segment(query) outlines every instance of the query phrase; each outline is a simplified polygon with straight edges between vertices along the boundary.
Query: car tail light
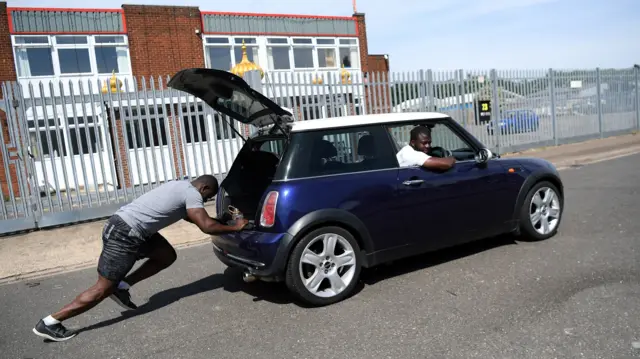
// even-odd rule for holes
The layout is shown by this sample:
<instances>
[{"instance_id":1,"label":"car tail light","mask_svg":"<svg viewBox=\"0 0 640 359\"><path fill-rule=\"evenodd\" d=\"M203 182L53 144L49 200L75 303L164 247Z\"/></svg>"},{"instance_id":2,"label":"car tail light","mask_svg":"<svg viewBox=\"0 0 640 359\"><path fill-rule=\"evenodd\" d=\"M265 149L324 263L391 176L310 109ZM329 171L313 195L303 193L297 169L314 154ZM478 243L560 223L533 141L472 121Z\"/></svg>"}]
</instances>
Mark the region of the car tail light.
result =
<instances>
[{"instance_id":1,"label":"car tail light","mask_svg":"<svg viewBox=\"0 0 640 359\"><path fill-rule=\"evenodd\" d=\"M278 196L278 191L272 191L268 193L263 205L260 220L260 225L263 227L272 227L275 222L276 208Z\"/></svg>"}]
</instances>

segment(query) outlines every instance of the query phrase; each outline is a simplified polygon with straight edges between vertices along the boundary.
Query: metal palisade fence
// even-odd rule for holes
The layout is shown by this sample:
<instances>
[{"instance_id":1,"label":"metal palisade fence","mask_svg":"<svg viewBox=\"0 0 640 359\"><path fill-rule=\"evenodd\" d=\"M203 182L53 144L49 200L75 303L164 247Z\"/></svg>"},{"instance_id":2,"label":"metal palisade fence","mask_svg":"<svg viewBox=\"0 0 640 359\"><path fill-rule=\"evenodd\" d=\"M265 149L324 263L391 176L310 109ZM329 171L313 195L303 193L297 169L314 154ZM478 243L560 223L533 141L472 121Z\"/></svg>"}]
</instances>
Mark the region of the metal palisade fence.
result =
<instances>
[{"instance_id":1,"label":"metal palisade fence","mask_svg":"<svg viewBox=\"0 0 640 359\"><path fill-rule=\"evenodd\" d=\"M2 84L0 147L0 192L4 195L0 211L0 234L72 223L107 217L124 204L166 181L193 178L203 174L212 174L223 180L246 137L254 130L213 110L201 101L185 93L167 88L168 76L133 80L112 79L49 82L31 81L6 82ZM267 72L262 80L256 72L245 75L247 82L277 103L292 110L297 120L378 113L438 111L448 114L494 151L502 153L541 146L554 145L632 132L640 128L638 86L639 69L554 70L421 71L398 73L364 73L346 70L323 73L299 72Z\"/></svg>"}]
</instances>

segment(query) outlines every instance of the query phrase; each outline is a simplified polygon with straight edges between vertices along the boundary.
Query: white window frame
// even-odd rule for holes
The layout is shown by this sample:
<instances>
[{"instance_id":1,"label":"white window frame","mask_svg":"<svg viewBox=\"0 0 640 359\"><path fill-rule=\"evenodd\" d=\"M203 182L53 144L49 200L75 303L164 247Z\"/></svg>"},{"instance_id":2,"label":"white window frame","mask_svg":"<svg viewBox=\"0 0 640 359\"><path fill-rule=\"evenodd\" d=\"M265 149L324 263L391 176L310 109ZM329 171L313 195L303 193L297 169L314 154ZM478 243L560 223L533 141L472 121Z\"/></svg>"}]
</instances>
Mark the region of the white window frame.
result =
<instances>
[{"instance_id":1,"label":"white window frame","mask_svg":"<svg viewBox=\"0 0 640 359\"><path fill-rule=\"evenodd\" d=\"M94 69L97 70L94 65L95 63L95 58L92 59L93 56L90 45L90 40L88 35L69 35L66 34L62 35L53 35L52 38L53 47L53 51L55 58L54 62L57 62L59 75L61 77L78 77L91 75L94 73ZM89 56L89 72L77 73L62 73L58 50L86 50ZM58 44L58 38L71 38L76 37L81 38L83 37L87 40L85 44Z\"/></svg>"},{"instance_id":2,"label":"white window frame","mask_svg":"<svg viewBox=\"0 0 640 359\"><path fill-rule=\"evenodd\" d=\"M18 80L28 80L75 77L97 77L107 75L106 73L99 73L96 60L95 51L95 47L122 47L126 48L126 52L128 67L127 71L118 70L115 74L122 75L132 75L132 68L128 36L125 34L49 34L23 35L18 34L11 35L12 49L15 59L17 59L17 50L21 48L31 48L38 47L51 49L51 56L52 60L53 74L40 76L21 76L18 67L18 62L14 61L14 65ZM58 53L58 49L88 49L91 71L86 73L62 73L61 71ZM87 37L87 44L58 44L56 39L59 37ZM49 40L47 44L18 44L16 38L26 38L28 37L45 37ZM124 41L120 43L95 43L96 37L109 37L107 36L121 37Z\"/></svg>"},{"instance_id":3,"label":"white window frame","mask_svg":"<svg viewBox=\"0 0 640 359\"><path fill-rule=\"evenodd\" d=\"M290 53L290 57L293 61L291 62L292 70L301 71L313 71L318 69L318 63L316 49L316 43L314 38L312 37L295 36L290 38L291 48ZM312 56L312 67L296 67L295 62L295 48L302 49L310 49ZM295 40L310 40L310 43L295 43Z\"/></svg>"},{"instance_id":4,"label":"white window frame","mask_svg":"<svg viewBox=\"0 0 640 359\"><path fill-rule=\"evenodd\" d=\"M335 38L329 37L320 37L314 39L315 47L314 51L316 59L317 63L316 61L315 67L321 70L335 70L341 68L341 60L339 54L339 49L337 45L339 41ZM333 49L334 55L335 66L329 67L320 67L320 59L319 50L321 49ZM317 40L325 40L323 39L329 40L333 40L333 44L320 44Z\"/></svg>"},{"instance_id":5,"label":"white window frame","mask_svg":"<svg viewBox=\"0 0 640 359\"><path fill-rule=\"evenodd\" d=\"M230 55L231 63L231 67L233 67L234 60L232 52L233 46L233 40L228 36L204 36L203 39L203 48L205 59L205 64L207 68L213 68L212 63L209 52L209 48L218 48L227 47ZM227 41L226 43L208 43L207 40L209 39L223 39Z\"/></svg>"},{"instance_id":6,"label":"white window frame","mask_svg":"<svg viewBox=\"0 0 640 359\"><path fill-rule=\"evenodd\" d=\"M94 58L95 62L95 71L99 76L111 74L111 71L104 73L99 72L96 54L96 48L112 47L119 48L123 47L125 48L128 61L127 67L128 67L127 71L123 71L119 68L116 74L123 75L132 75L132 70L128 37L127 35L121 34L99 34L91 37L91 41L93 42L93 51L91 52ZM112 37L121 38L124 40L121 42L107 43L97 42L96 40L102 37Z\"/></svg>"},{"instance_id":7,"label":"white window frame","mask_svg":"<svg viewBox=\"0 0 640 359\"><path fill-rule=\"evenodd\" d=\"M257 53L254 53L254 58L253 62L257 64L262 67L260 56L260 48L257 36L232 36L231 39L231 47L232 67L237 65L241 60L241 58L236 61L235 54L235 48L241 49L242 45L242 42L236 42L236 40L251 39L255 40L255 43L244 43L247 49L247 53L253 49L257 49Z\"/></svg>"},{"instance_id":8,"label":"white window frame","mask_svg":"<svg viewBox=\"0 0 640 359\"><path fill-rule=\"evenodd\" d=\"M241 43L236 43L236 39L255 39L257 43L244 43L248 50L257 47L258 60L257 64L266 71L273 73L284 72L301 72L305 73L321 71L332 71L339 70L342 66L342 59L340 56L340 51L343 47L355 51L355 59L352 59L351 67L346 69L353 70L357 70L361 68L360 55L360 45L357 37L306 36L250 35L206 35L202 37L203 51L206 66L211 68L211 60L208 52L209 47L225 47L229 48L231 61L231 67L235 66L238 62L235 57L235 48L241 46ZM274 69L270 67L269 50L273 47L287 48L290 67L287 69ZM311 47L313 56L313 68L299 68L295 67L294 47ZM330 48L334 49L336 58L336 67L319 67L318 50L321 48ZM311 43L307 44L294 44L294 39L311 39ZM225 39L227 43L207 43L208 39L214 39L212 38ZM335 44L319 44L318 39L324 39L333 40ZM270 43L269 39L283 39L284 43ZM353 42L349 44L341 44L341 40L346 40Z\"/></svg>"},{"instance_id":9,"label":"white window frame","mask_svg":"<svg viewBox=\"0 0 640 359\"><path fill-rule=\"evenodd\" d=\"M12 48L14 59L14 64L16 73L18 78L32 79L36 79L49 78L56 75L56 63L54 63L58 60L54 58L57 56L53 53L54 46L53 46L51 37L48 35L15 35L11 36ZM20 74L20 70L18 66L17 55L18 49L23 49L34 48L49 48L51 56L51 61L53 73L50 75L31 76L21 77ZM48 43L24 44L18 44L16 40L18 38L37 38L39 37L46 38Z\"/></svg>"},{"instance_id":10,"label":"white window frame","mask_svg":"<svg viewBox=\"0 0 640 359\"><path fill-rule=\"evenodd\" d=\"M277 36L267 36L266 39L267 69L272 72L289 72L296 69L294 62L294 57L291 44L292 42L291 37ZM289 62L289 69L272 69L269 62L269 49L273 47L274 48L287 48L288 52ZM282 39L286 40L286 43L269 43L269 39Z\"/></svg>"}]
</instances>

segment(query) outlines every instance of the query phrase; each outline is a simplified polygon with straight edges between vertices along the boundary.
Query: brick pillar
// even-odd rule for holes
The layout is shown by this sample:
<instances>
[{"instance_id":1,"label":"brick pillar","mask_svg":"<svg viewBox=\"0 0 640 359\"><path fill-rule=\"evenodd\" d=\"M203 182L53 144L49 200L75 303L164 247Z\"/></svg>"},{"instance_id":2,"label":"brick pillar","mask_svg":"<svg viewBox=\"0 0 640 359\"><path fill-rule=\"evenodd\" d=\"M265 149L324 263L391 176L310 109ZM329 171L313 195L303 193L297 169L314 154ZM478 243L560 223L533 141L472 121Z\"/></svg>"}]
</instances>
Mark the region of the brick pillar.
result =
<instances>
[{"instance_id":1,"label":"brick pillar","mask_svg":"<svg viewBox=\"0 0 640 359\"><path fill-rule=\"evenodd\" d=\"M182 136L181 122L178 113L178 109L176 105L174 105L174 111L175 117L169 114L167 118L168 131L170 138L170 144L174 167L174 174L175 178L180 178L183 176L188 174L187 169ZM172 113L170 108L168 104L165 113L170 114ZM180 168L182 168L182 176L180 173ZM175 124L175 131L174 128L174 122Z\"/></svg>"},{"instance_id":2,"label":"brick pillar","mask_svg":"<svg viewBox=\"0 0 640 359\"><path fill-rule=\"evenodd\" d=\"M127 155L128 151L127 140L124 129L124 121L121 117L120 111L114 111L116 115L115 117L115 121L111 121L110 131L113 131L113 138L117 138L117 144L113 141L112 146L117 146L116 161L118 162L116 165L116 170L120 185L126 188L132 187L132 179L129 170L129 163ZM120 171L120 163L122 167L122 174Z\"/></svg>"},{"instance_id":3,"label":"brick pillar","mask_svg":"<svg viewBox=\"0 0 640 359\"><path fill-rule=\"evenodd\" d=\"M144 77L148 83L149 77L172 76L178 71L187 68L205 66L202 38L194 32L199 29L202 34L201 14L198 7L159 6L141 5L122 5L126 20L129 43L132 71L137 77Z\"/></svg>"},{"instance_id":4,"label":"brick pillar","mask_svg":"<svg viewBox=\"0 0 640 359\"><path fill-rule=\"evenodd\" d=\"M16 81L17 79L15 63L11 43L11 36L9 30L9 19L7 11L7 2L0 2L0 81ZM13 189L13 194L17 196L19 193L16 168L15 164L9 164L9 177L10 181L7 180L7 176L4 165L5 165L3 156L0 154L0 181L3 196L9 194L9 182L11 182ZM0 125L5 143L11 143L6 113L0 110ZM0 144L3 146L6 144Z\"/></svg>"},{"instance_id":5,"label":"brick pillar","mask_svg":"<svg viewBox=\"0 0 640 359\"><path fill-rule=\"evenodd\" d=\"M364 13L354 13L353 16L355 18L357 31L359 42L359 47L361 68L363 73L367 73L369 71L368 62L368 47L366 26L365 15Z\"/></svg>"},{"instance_id":6,"label":"brick pillar","mask_svg":"<svg viewBox=\"0 0 640 359\"><path fill-rule=\"evenodd\" d=\"M368 68L372 77L369 81L377 81L380 83L375 86L371 86L371 96L375 96L375 99L372 98L367 100L372 101L371 106L372 104L373 113L387 113L391 111L392 105L390 95L390 90L389 83L390 79L389 70L389 64L388 59L385 58L385 55L368 55ZM369 95L368 90L366 93L368 98Z\"/></svg>"}]
</instances>

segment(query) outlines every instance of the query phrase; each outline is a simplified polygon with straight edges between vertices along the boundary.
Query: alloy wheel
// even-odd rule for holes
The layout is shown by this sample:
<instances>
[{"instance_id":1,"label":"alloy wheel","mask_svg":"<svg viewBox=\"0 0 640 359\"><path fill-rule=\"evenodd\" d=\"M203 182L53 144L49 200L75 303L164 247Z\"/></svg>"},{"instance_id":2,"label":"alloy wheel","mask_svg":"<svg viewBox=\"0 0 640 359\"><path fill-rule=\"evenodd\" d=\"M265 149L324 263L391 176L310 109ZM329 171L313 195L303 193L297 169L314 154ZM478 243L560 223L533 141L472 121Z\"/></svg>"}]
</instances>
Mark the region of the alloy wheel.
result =
<instances>
[{"instance_id":1,"label":"alloy wheel","mask_svg":"<svg viewBox=\"0 0 640 359\"><path fill-rule=\"evenodd\" d=\"M315 296L327 298L335 296L345 290L353 280L356 269L356 255L354 249L344 237L334 233L326 233L316 237L308 243L304 250L299 263L299 274L306 289Z\"/></svg>"},{"instance_id":2,"label":"alloy wheel","mask_svg":"<svg viewBox=\"0 0 640 359\"><path fill-rule=\"evenodd\" d=\"M560 217L560 199L554 190L548 187L540 187L532 197L529 211L531 224L536 231L541 234L544 235L551 233L558 225Z\"/></svg>"}]
</instances>

